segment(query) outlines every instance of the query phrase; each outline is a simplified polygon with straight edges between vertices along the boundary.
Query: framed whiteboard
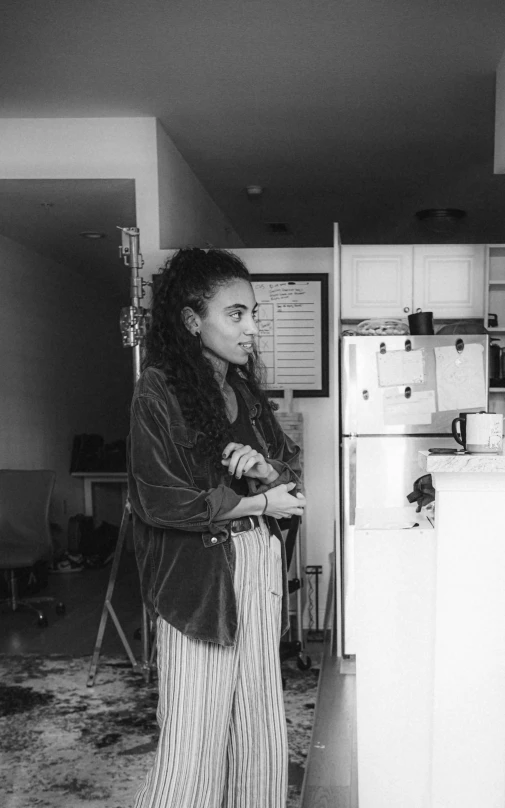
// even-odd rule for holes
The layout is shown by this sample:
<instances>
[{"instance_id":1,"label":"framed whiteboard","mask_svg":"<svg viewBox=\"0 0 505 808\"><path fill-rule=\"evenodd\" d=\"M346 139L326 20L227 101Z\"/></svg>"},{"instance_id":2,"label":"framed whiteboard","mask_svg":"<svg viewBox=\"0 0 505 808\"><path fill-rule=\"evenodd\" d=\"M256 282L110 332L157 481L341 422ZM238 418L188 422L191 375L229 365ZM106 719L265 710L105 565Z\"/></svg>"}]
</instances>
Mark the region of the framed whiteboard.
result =
<instances>
[{"instance_id":1,"label":"framed whiteboard","mask_svg":"<svg viewBox=\"0 0 505 808\"><path fill-rule=\"evenodd\" d=\"M260 332L258 346L260 357L266 369L266 386L270 396L284 396L283 389L293 389L293 395L299 397L321 397L329 395L328 274L284 274L252 274L251 278L259 310L259 326Z\"/></svg>"}]
</instances>

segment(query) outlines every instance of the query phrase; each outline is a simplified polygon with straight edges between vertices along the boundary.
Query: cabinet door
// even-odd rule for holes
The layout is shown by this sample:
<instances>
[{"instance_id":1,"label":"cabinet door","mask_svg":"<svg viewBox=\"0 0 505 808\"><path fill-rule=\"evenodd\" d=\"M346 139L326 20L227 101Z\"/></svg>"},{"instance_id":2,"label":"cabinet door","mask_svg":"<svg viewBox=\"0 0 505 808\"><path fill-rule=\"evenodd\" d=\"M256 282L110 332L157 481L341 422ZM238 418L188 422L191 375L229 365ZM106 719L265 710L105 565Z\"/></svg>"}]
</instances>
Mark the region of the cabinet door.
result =
<instances>
[{"instance_id":1,"label":"cabinet door","mask_svg":"<svg viewBox=\"0 0 505 808\"><path fill-rule=\"evenodd\" d=\"M485 245L414 245L414 287L413 300L414 310L433 311L434 317L439 319L454 318L484 317L484 307Z\"/></svg>"},{"instance_id":2,"label":"cabinet door","mask_svg":"<svg viewBox=\"0 0 505 808\"><path fill-rule=\"evenodd\" d=\"M342 319L363 319L377 317L403 317L412 312L412 245L371 245L359 246L343 245L341 267L342 289L341 287L342 305L341 313Z\"/></svg>"}]
</instances>

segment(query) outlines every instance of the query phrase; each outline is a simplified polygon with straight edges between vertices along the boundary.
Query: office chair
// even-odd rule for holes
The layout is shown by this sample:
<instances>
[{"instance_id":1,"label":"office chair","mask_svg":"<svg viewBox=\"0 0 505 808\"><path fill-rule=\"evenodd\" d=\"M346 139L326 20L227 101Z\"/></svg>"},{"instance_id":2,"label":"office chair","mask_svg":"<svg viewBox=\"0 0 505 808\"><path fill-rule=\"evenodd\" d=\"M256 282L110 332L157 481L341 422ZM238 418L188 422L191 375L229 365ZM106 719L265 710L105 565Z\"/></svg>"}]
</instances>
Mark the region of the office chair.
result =
<instances>
[{"instance_id":1,"label":"office chair","mask_svg":"<svg viewBox=\"0 0 505 808\"><path fill-rule=\"evenodd\" d=\"M9 596L0 602L8 605L13 612L24 606L37 612L39 626L47 626L47 619L42 611L33 604L48 601L55 602L55 598L38 596L23 598L18 598L18 581L16 575L16 571L30 569L38 562L51 560L53 551L49 522L49 505L55 481L55 473L50 470L20 470L0 469L0 567L7 582ZM56 608L57 613L63 613L65 609L64 605L58 601Z\"/></svg>"}]
</instances>

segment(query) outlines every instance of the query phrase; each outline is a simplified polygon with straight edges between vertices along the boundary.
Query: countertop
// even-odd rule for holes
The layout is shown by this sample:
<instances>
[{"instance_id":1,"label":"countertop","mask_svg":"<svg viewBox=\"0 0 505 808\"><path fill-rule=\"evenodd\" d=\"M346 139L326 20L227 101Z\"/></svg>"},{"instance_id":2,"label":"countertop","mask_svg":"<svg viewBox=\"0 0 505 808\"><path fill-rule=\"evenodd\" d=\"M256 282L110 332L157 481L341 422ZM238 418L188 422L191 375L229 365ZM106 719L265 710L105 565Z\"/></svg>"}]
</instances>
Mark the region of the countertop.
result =
<instances>
[{"instance_id":1,"label":"countertop","mask_svg":"<svg viewBox=\"0 0 505 808\"><path fill-rule=\"evenodd\" d=\"M356 508L355 521L355 530L385 530L418 529L432 530L433 526L431 522L424 513L416 511L416 504L412 504L404 507L376 508Z\"/></svg>"},{"instance_id":2,"label":"countertop","mask_svg":"<svg viewBox=\"0 0 505 808\"><path fill-rule=\"evenodd\" d=\"M427 473L438 472L482 473L505 473L505 454L469 454L447 455L430 455L428 451L423 450L419 452L419 464L422 470Z\"/></svg>"}]
</instances>

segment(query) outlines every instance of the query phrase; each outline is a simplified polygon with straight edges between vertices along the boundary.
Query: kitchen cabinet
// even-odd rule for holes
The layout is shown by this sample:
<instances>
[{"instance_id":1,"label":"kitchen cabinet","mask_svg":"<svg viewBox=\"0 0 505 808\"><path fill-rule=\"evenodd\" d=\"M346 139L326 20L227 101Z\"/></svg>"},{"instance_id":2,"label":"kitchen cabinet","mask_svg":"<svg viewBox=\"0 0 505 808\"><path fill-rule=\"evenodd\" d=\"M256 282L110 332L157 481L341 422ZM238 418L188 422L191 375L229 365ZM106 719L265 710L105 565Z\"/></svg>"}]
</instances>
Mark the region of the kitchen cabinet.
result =
<instances>
[{"instance_id":1,"label":"kitchen cabinet","mask_svg":"<svg viewBox=\"0 0 505 808\"><path fill-rule=\"evenodd\" d=\"M341 294L342 298L341 319L346 320L386 317L405 318L409 314L419 310L432 311L435 319L446 319L484 317L485 245L343 245L342 250Z\"/></svg>"},{"instance_id":2,"label":"kitchen cabinet","mask_svg":"<svg viewBox=\"0 0 505 808\"><path fill-rule=\"evenodd\" d=\"M384 530L370 528L356 508L356 552L355 556L357 627L356 647L357 759L360 808L387 808L433 806L473 808L480 803L488 808L505 805L503 709L505 705L505 678L502 673L505 656L505 636L500 618L505 612L503 517L505 478L502 456L446 458L424 455L418 474L432 473L436 494L435 529ZM378 727L384 733L378 742Z\"/></svg>"},{"instance_id":3,"label":"kitchen cabinet","mask_svg":"<svg viewBox=\"0 0 505 808\"><path fill-rule=\"evenodd\" d=\"M341 245L341 319L364 319L376 317L405 317L407 306L411 312L413 281L412 247L408 245L363 245L355 246Z\"/></svg>"},{"instance_id":4,"label":"kitchen cabinet","mask_svg":"<svg viewBox=\"0 0 505 808\"><path fill-rule=\"evenodd\" d=\"M485 245L415 245L413 249L413 268L414 272L413 295L413 307L433 312L435 319L472 318L484 317Z\"/></svg>"}]
</instances>

